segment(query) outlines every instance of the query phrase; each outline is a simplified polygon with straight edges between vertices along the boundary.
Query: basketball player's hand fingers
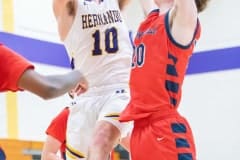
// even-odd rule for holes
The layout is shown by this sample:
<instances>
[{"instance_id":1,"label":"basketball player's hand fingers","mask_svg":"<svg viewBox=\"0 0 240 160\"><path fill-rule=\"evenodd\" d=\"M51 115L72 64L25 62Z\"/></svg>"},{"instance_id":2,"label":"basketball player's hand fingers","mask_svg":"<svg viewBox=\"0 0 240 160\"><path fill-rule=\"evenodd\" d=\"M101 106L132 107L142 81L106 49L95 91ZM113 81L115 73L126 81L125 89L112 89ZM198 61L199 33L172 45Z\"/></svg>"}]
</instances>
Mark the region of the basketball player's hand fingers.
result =
<instances>
[{"instance_id":1,"label":"basketball player's hand fingers","mask_svg":"<svg viewBox=\"0 0 240 160\"><path fill-rule=\"evenodd\" d=\"M72 90L68 92L69 97L73 99L74 97L74 91Z\"/></svg>"},{"instance_id":2,"label":"basketball player's hand fingers","mask_svg":"<svg viewBox=\"0 0 240 160\"><path fill-rule=\"evenodd\" d=\"M79 83L74 87L76 88L71 89L68 93L69 97L73 99L75 96L76 94L77 96L80 95L81 91L81 87L82 88L80 83Z\"/></svg>"},{"instance_id":3,"label":"basketball player's hand fingers","mask_svg":"<svg viewBox=\"0 0 240 160\"><path fill-rule=\"evenodd\" d=\"M78 96L83 93L87 91L87 87L81 84L80 84L76 91L75 92L77 95Z\"/></svg>"},{"instance_id":4,"label":"basketball player's hand fingers","mask_svg":"<svg viewBox=\"0 0 240 160\"><path fill-rule=\"evenodd\" d=\"M87 91L88 87L88 82L87 81L83 81L79 83L79 86L81 90L81 93L83 93Z\"/></svg>"},{"instance_id":5,"label":"basketball player's hand fingers","mask_svg":"<svg viewBox=\"0 0 240 160\"><path fill-rule=\"evenodd\" d=\"M71 90L69 94L71 95L69 96L74 98L74 95L78 96L83 93L86 92L87 88L87 85L82 83L81 83L77 84L77 86L72 90Z\"/></svg>"},{"instance_id":6,"label":"basketball player's hand fingers","mask_svg":"<svg viewBox=\"0 0 240 160\"><path fill-rule=\"evenodd\" d=\"M79 83L80 86L85 90L87 90L88 86L88 80L87 82L86 78L83 78Z\"/></svg>"}]
</instances>

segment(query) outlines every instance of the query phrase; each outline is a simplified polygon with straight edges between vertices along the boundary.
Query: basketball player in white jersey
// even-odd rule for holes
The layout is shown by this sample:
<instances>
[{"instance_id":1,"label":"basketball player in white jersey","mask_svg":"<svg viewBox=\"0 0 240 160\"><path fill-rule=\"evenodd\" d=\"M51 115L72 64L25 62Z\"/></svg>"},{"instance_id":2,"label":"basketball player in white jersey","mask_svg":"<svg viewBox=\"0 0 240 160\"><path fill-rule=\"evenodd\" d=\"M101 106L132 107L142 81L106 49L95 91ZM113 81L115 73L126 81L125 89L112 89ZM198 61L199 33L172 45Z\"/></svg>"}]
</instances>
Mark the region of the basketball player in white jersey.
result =
<instances>
[{"instance_id":1,"label":"basketball player in white jersey","mask_svg":"<svg viewBox=\"0 0 240 160\"><path fill-rule=\"evenodd\" d=\"M57 0L53 0L53 9L58 25L58 29L60 37L64 44L71 60L72 67L81 70L88 82L88 90L83 94L75 98L70 109L70 113L67 126L67 145L66 154L67 160L77 159L98 160L106 160L110 151L119 140L122 137L128 132L128 123L119 123L118 118L120 113L125 107L129 101L129 91L128 86L131 63L132 48L129 36L128 30L121 15L119 6L122 7L130 0Z\"/></svg>"}]
</instances>

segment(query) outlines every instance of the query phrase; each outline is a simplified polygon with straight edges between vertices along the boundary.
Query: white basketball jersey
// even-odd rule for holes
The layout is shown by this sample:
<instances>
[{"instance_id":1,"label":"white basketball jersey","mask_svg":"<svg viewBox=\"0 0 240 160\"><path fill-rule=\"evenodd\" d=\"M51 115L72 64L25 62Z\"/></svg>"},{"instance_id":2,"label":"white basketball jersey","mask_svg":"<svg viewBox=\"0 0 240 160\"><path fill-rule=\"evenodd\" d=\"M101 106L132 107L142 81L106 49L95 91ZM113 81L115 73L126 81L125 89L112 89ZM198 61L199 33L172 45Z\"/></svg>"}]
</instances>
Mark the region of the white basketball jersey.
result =
<instances>
[{"instance_id":1,"label":"white basketball jersey","mask_svg":"<svg viewBox=\"0 0 240 160\"><path fill-rule=\"evenodd\" d=\"M69 57L73 60L74 68L81 70L86 77L89 83L89 87L95 86L112 84L119 83L125 83L129 81L129 77L131 65L132 47L129 37L129 33L121 14L119 8L118 4L118 0L102 0L100 4L99 4L94 1L82 0L78 0L78 6L76 15L72 26L65 40L64 39L64 44L67 50Z\"/></svg>"}]
</instances>

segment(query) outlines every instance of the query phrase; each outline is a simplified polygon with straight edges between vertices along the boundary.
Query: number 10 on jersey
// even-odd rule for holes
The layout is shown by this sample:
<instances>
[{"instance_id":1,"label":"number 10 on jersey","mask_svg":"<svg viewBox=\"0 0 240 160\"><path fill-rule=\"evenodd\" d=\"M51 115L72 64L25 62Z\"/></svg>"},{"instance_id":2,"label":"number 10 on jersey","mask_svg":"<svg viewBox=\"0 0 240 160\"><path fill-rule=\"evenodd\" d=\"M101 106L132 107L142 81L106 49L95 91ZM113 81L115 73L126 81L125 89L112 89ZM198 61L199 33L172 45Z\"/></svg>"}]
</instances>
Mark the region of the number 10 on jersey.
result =
<instances>
[{"instance_id":1,"label":"number 10 on jersey","mask_svg":"<svg viewBox=\"0 0 240 160\"><path fill-rule=\"evenodd\" d=\"M95 31L92 35L92 36L94 39L94 49L92 51L92 55L95 56L102 55L102 52L101 43L104 43L105 49L106 52L110 54L115 53L118 51L118 36L117 29L113 27L109 29L104 30L106 31L105 32L101 32L98 30ZM104 41L101 41L101 36L104 36Z\"/></svg>"}]
</instances>

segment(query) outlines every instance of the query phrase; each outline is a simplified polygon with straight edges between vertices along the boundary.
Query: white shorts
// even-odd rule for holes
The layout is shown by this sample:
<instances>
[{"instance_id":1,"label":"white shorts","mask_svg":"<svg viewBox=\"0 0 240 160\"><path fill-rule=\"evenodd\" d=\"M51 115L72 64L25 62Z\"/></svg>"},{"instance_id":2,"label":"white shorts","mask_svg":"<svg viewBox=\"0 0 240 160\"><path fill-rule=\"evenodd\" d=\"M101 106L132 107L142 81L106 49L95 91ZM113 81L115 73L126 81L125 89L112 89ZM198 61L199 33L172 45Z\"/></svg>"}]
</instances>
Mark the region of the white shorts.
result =
<instances>
[{"instance_id":1,"label":"white shorts","mask_svg":"<svg viewBox=\"0 0 240 160\"><path fill-rule=\"evenodd\" d=\"M66 153L67 160L75 160L79 158L83 160L87 157L88 147L92 138L91 138L97 121L103 120L107 121L111 123L118 128L120 132L122 137L126 136L132 128L132 124L128 122L124 123L120 123L118 120L119 115L123 110L129 102L130 96L129 92L128 85L121 85L113 85L91 88L85 93L77 98L77 100L73 101L70 110L67 127L67 138L66 142L67 146Z\"/></svg>"}]
</instances>

